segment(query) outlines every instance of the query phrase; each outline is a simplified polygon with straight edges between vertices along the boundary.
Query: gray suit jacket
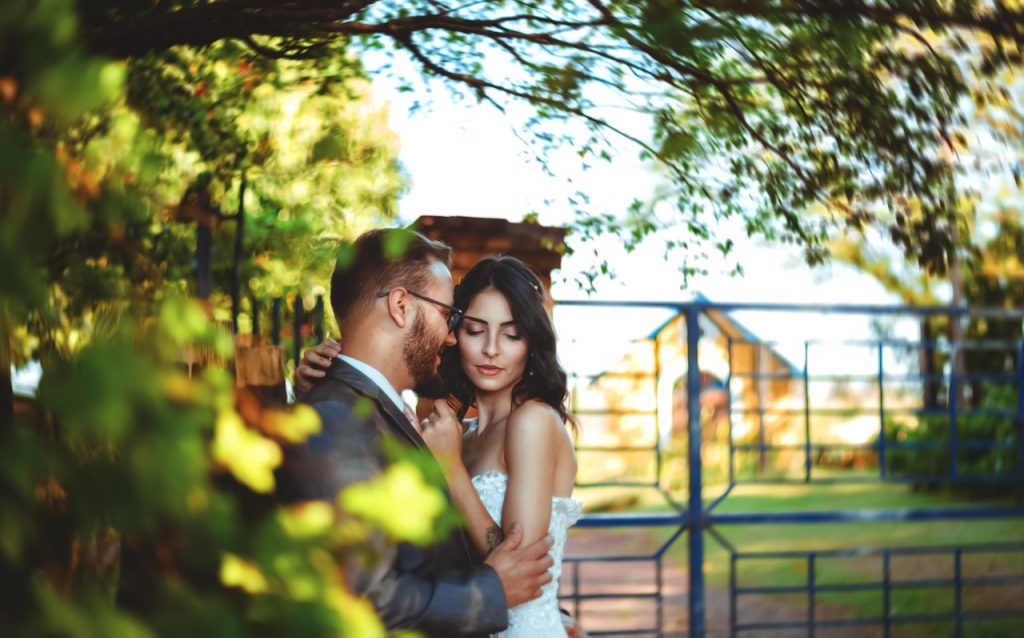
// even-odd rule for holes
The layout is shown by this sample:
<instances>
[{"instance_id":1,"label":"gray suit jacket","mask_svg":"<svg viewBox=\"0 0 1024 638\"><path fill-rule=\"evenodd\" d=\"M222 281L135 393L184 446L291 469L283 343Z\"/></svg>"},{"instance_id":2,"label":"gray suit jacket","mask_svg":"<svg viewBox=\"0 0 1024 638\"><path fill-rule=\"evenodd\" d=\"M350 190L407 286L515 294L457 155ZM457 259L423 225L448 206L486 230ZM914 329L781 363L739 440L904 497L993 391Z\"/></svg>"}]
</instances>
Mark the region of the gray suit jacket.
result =
<instances>
[{"instance_id":1,"label":"gray suit jacket","mask_svg":"<svg viewBox=\"0 0 1024 638\"><path fill-rule=\"evenodd\" d=\"M504 592L497 574L489 566L477 564L464 530L458 528L438 543L425 547L402 544L384 546L379 560L369 568L346 565L350 586L369 598L389 630L414 628L431 636L483 636L506 628L508 615ZM285 502L319 499L333 501L341 487L377 476L388 462L381 448L381 441L387 437L427 451L426 445L403 414L370 379L342 360L335 360L323 381L304 399L321 415L323 430L304 444L287 448L278 479L278 493Z\"/></svg>"}]
</instances>

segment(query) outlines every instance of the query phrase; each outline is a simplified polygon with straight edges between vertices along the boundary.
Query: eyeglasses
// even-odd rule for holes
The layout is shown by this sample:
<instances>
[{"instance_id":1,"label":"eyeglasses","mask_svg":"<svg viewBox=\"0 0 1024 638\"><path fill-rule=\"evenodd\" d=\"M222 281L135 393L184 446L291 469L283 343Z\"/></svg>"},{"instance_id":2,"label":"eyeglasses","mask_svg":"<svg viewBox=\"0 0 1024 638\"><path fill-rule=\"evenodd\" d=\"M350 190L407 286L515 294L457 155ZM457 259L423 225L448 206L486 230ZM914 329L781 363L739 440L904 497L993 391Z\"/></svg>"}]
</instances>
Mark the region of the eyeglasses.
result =
<instances>
[{"instance_id":1,"label":"eyeglasses","mask_svg":"<svg viewBox=\"0 0 1024 638\"><path fill-rule=\"evenodd\" d=\"M451 305L450 305L432 298L407 289L403 288L410 295L417 298L434 304L447 310L449 314L447 318L447 322L448 332L453 332L457 327L463 311ZM388 289L377 294L377 298L383 298L388 296L393 289Z\"/></svg>"}]
</instances>

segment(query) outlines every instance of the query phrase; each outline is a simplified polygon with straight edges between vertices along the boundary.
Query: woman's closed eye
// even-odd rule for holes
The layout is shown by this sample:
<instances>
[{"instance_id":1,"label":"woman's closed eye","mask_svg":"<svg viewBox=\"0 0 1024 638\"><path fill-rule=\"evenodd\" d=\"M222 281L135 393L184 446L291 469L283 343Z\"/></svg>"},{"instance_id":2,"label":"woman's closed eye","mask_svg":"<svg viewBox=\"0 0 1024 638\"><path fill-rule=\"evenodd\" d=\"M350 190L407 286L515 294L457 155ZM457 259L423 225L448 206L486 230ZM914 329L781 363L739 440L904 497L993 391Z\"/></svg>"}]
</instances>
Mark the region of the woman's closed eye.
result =
<instances>
[{"instance_id":1,"label":"woman's closed eye","mask_svg":"<svg viewBox=\"0 0 1024 638\"><path fill-rule=\"evenodd\" d=\"M474 329L467 326L464 329L464 333L469 336L477 336L483 334L485 331L482 329ZM518 341L522 339L522 336L520 334L513 332L503 332L502 336L514 341Z\"/></svg>"}]
</instances>

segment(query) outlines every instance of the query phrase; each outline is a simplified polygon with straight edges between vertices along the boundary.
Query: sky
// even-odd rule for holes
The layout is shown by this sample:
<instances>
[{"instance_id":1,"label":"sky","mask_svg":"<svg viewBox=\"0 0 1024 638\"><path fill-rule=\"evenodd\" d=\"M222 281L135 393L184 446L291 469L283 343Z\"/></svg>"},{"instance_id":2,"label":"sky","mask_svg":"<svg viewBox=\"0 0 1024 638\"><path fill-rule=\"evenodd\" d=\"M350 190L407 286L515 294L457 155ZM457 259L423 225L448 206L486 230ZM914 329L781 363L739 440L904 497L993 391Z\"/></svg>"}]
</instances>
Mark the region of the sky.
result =
<instances>
[{"instance_id":1,"label":"sky","mask_svg":"<svg viewBox=\"0 0 1024 638\"><path fill-rule=\"evenodd\" d=\"M612 164L595 163L589 171L582 171L572 148L549 164L556 175L547 175L533 157L530 145L514 133L517 114L505 115L490 105L455 100L439 85L429 91L400 92L386 75L372 73L375 95L389 105L390 125L400 138L399 158L410 178L411 188L399 203L399 220L406 224L423 215L496 217L516 221L535 211L542 225L563 226L573 219L565 198L580 189L586 191L597 206L611 212L625 211L633 198L651 196L662 178L636 158L636 150L625 141ZM741 277L731 277L715 269L727 270L722 263L711 262L713 272L690 285L715 301L777 301L817 303L885 303L893 299L871 278L841 264L812 270L802 263L799 251L791 247L769 246L760 241L746 238L738 227L721 233L736 240L747 273ZM598 294L604 297L643 299L680 299L681 276L661 258L658 278L649 277L653 259L660 259L663 254L655 240L638 253L626 254L615 237L606 237L597 244L588 245L564 261L562 271L571 282L571 273L589 263L592 246L613 257L618 279L599 283ZM555 283L555 298L579 298L581 293L576 285ZM414 106L427 95L431 101L429 109Z\"/></svg>"},{"instance_id":2,"label":"sky","mask_svg":"<svg viewBox=\"0 0 1024 638\"><path fill-rule=\"evenodd\" d=\"M566 197L579 188L587 192L594 203L609 211L625 211L632 198L652 195L661 177L635 159L636 151L625 144L611 165L598 164L584 172L570 149L549 164L555 175L549 175L533 160L530 145L515 134L515 114L506 115L491 106L453 100L445 89L436 87L429 92L398 92L383 74L373 74L376 95L390 105L390 124L400 138L400 159L411 180L411 188L399 203L399 221L409 223L422 215L456 215L503 218L515 222L534 211L542 225L561 226L572 220ZM709 261L710 274L692 279L687 290L681 290L682 276L670 257L667 261L656 239L649 240L641 249L627 254L616 236L603 237L593 244L573 245L577 253L563 259L561 278L554 281L551 293L556 300L587 298L573 280L575 274L592 262L595 248L616 270L615 280L599 280L592 298L606 300L653 300L688 301L696 290L713 301L813 304L895 304L899 302L872 278L840 263L811 270L792 246L772 246L745 236L740 228L719 229L735 241L745 274L731 277L723 261ZM644 336L667 317L666 311L585 311L556 308L555 317L562 359L586 372L601 368L633 339ZM803 339L851 339L871 337L868 318L848 315L736 313L736 317L761 338L779 342L779 348L796 359L802 359ZM622 327L623 342L614 348L603 331L588 330L585 326L606 326L611 323ZM429 94L431 107L416 109L414 103ZM864 365L875 365L869 356Z\"/></svg>"}]
</instances>

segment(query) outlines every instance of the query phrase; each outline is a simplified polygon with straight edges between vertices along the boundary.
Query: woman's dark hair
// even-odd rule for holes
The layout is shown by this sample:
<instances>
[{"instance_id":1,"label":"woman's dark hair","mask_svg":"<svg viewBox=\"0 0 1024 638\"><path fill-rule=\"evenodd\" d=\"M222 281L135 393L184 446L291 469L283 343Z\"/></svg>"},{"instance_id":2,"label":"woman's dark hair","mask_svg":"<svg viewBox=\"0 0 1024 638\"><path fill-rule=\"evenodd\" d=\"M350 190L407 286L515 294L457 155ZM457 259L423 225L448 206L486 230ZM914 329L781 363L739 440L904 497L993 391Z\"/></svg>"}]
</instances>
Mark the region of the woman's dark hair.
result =
<instances>
[{"instance_id":1,"label":"woman's dark hair","mask_svg":"<svg viewBox=\"0 0 1024 638\"><path fill-rule=\"evenodd\" d=\"M513 389L512 398L515 406L533 398L552 406L564 420L575 428L575 421L565 408L568 395L567 376L557 360L554 331L544 303L545 297L544 290L537 275L518 259L512 256L484 257L469 270L455 289L454 305L465 312L474 297L482 291L492 287L503 295L507 301L519 332L527 341L528 351L526 366L522 377ZM461 404L460 419L474 399L474 387L462 368L459 349L453 346L445 350L442 356L441 374L451 395Z\"/></svg>"}]
</instances>

